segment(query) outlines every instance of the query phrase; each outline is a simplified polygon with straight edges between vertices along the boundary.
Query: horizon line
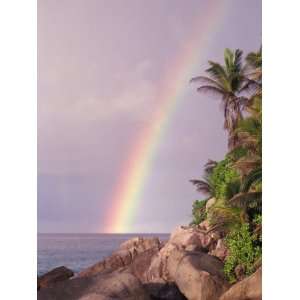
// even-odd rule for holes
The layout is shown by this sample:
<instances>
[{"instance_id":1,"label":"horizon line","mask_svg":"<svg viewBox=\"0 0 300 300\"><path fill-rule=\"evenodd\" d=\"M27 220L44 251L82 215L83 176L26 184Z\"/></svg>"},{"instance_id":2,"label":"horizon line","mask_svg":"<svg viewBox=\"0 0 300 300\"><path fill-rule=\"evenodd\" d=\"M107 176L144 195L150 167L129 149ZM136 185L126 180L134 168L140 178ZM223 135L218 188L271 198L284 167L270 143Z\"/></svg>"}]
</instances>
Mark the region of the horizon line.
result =
<instances>
[{"instance_id":1,"label":"horizon line","mask_svg":"<svg viewBox=\"0 0 300 300\"><path fill-rule=\"evenodd\" d=\"M151 233L145 232L138 232L116 233L112 233L102 232L104 233L98 232L37 232L37 234L95 234L118 235L123 235L127 234L127 235L144 234L170 234L170 232L149 232Z\"/></svg>"}]
</instances>

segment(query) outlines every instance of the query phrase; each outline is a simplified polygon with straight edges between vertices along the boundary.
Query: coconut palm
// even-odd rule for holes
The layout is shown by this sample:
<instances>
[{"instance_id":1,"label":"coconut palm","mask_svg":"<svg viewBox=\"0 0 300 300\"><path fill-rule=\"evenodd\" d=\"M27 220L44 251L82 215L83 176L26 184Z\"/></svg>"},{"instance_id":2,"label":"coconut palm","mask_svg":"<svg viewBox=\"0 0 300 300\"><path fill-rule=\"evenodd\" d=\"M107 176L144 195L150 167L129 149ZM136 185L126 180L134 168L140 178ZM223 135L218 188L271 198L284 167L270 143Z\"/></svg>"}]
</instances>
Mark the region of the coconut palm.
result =
<instances>
[{"instance_id":1,"label":"coconut palm","mask_svg":"<svg viewBox=\"0 0 300 300\"><path fill-rule=\"evenodd\" d=\"M209 76L198 76L191 79L191 82L199 82L203 84L197 89L200 92L207 92L218 96L221 98L224 111L224 128L230 132L236 127L238 121L242 119L242 113L244 102L246 101L245 97L242 97L238 94L246 88L245 83L244 69L242 62L242 51L238 49L233 52L229 49L225 49L224 58L225 63L224 66L218 63L209 60L210 67L206 70Z\"/></svg>"},{"instance_id":2,"label":"coconut palm","mask_svg":"<svg viewBox=\"0 0 300 300\"><path fill-rule=\"evenodd\" d=\"M214 195L214 187L210 179L210 176L214 168L217 164L217 162L212 160L207 160L209 161L205 164L204 173L203 179L196 179L190 180L191 183L196 186L196 190L199 192L201 192L209 198L213 197Z\"/></svg>"},{"instance_id":3,"label":"coconut palm","mask_svg":"<svg viewBox=\"0 0 300 300\"><path fill-rule=\"evenodd\" d=\"M262 193L261 187L262 181L262 122L261 97L256 96L252 105L248 108L249 116L239 122L238 126L235 131L238 138L238 142L235 147L230 153L235 157L235 151L242 154L235 160L234 164L241 174L241 184L239 192L234 195L229 201L230 204L245 209L249 215L253 217L255 213L261 213Z\"/></svg>"},{"instance_id":4,"label":"coconut palm","mask_svg":"<svg viewBox=\"0 0 300 300\"><path fill-rule=\"evenodd\" d=\"M256 52L250 52L246 57L246 69L245 67L246 79L247 85L250 90L252 90L252 96L250 99L249 103L251 104L254 97L259 96L261 97L262 93L262 47L260 47L260 49Z\"/></svg>"},{"instance_id":5,"label":"coconut palm","mask_svg":"<svg viewBox=\"0 0 300 300\"><path fill-rule=\"evenodd\" d=\"M252 79L256 80L259 82L261 82L262 76L262 47L260 47L260 49L256 52L250 52L246 57L247 67L254 72L249 74L251 75Z\"/></svg>"},{"instance_id":6,"label":"coconut palm","mask_svg":"<svg viewBox=\"0 0 300 300\"><path fill-rule=\"evenodd\" d=\"M262 147L262 124L261 101L261 97L255 97L254 101L250 107L249 106L247 110L250 115L246 118L240 121L239 122L237 127L234 131L231 136L229 140L229 144L233 143L230 139L233 138L237 141L231 151L231 155L232 155L235 161L235 165L239 170L242 176L246 175L252 170L261 167ZM238 156L236 155L238 152Z\"/></svg>"}]
</instances>

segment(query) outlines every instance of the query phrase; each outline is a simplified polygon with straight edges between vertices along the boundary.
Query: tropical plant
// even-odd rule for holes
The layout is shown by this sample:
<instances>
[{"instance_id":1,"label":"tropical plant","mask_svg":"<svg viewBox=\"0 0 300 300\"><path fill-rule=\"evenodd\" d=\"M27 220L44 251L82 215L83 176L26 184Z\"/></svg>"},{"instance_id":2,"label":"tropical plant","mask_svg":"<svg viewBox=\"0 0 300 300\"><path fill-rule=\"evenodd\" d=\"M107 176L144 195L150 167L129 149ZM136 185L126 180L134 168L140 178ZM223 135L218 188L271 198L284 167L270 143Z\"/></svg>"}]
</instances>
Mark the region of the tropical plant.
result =
<instances>
[{"instance_id":1,"label":"tropical plant","mask_svg":"<svg viewBox=\"0 0 300 300\"><path fill-rule=\"evenodd\" d=\"M215 199L209 210L205 209L207 201L195 201L193 205L193 223L199 222L206 218L211 226L212 230L217 230L226 236L226 244L229 250L229 254L225 261L224 271L228 279L232 282L236 281L235 268L239 265L244 271L247 276L255 270L257 263L261 261L262 227L262 218L261 214L262 204L262 52L261 48L256 52L252 52L247 55L244 64L242 60L242 51L238 49L234 52L226 48L224 54L224 65L209 60L209 67L205 72L209 75L195 77L190 81L201 82L198 92L207 92L219 96L224 110L224 127L228 132L228 141L229 151L221 161L206 165L203 180L191 180L199 192Z\"/></svg>"},{"instance_id":2,"label":"tropical plant","mask_svg":"<svg viewBox=\"0 0 300 300\"><path fill-rule=\"evenodd\" d=\"M248 77L249 79L255 81L255 83L261 87L262 73L262 47L260 47L260 49L256 52L250 52L246 57L246 62L248 70L250 70Z\"/></svg>"},{"instance_id":3,"label":"tropical plant","mask_svg":"<svg viewBox=\"0 0 300 300\"><path fill-rule=\"evenodd\" d=\"M261 247L256 245L255 244L255 238L251 234L249 224L245 223L231 231L225 239L225 242L228 248L229 254L225 260L224 268L224 272L229 281L232 283L236 281L236 276L234 271L237 266L241 266L244 270L246 275L250 275L255 269L255 263L261 256Z\"/></svg>"},{"instance_id":4,"label":"tropical plant","mask_svg":"<svg viewBox=\"0 0 300 300\"><path fill-rule=\"evenodd\" d=\"M206 211L206 207L207 199L205 200L198 200L194 201L192 209L193 221L192 219L191 225L197 225L199 224L206 219L207 216Z\"/></svg>"},{"instance_id":5,"label":"tropical plant","mask_svg":"<svg viewBox=\"0 0 300 300\"><path fill-rule=\"evenodd\" d=\"M234 148L229 154L234 162L233 165L238 169L241 176L241 183L240 190L229 201L231 205L233 205L244 208L251 217L256 213L261 213L261 208L262 192L261 188L262 184L262 129L261 106L261 98L257 96L249 110L250 115L239 122L238 127L235 131L238 141Z\"/></svg>"},{"instance_id":6,"label":"tropical plant","mask_svg":"<svg viewBox=\"0 0 300 300\"><path fill-rule=\"evenodd\" d=\"M239 183L239 175L236 169L234 168L233 163L229 156L225 158L225 159L219 162L213 170L212 175L211 173L210 180L211 182L214 187L215 197L218 199L228 199L232 197L234 193L233 191Z\"/></svg>"},{"instance_id":7,"label":"tropical plant","mask_svg":"<svg viewBox=\"0 0 300 300\"><path fill-rule=\"evenodd\" d=\"M231 206L223 199L217 199L215 203L211 206L207 214L207 219L211 227L215 230L222 231L225 233L229 232L233 228L238 224L241 224L247 221L247 217L242 209L237 207Z\"/></svg>"},{"instance_id":8,"label":"tropical plant","mask_svg":"<svg viewBox=\"0 0 300 300\"><path fill-rule=\"evenodd\" d=\"M192 82L199 82L203 84L197 89L200 92L208 92L218 96L221 98L224 112L224 128L230 132L236 127L238 121L242 119L243 115L242 116L243 105L245 101L245 98L238 95L246 88L244 70L242 62L242 51L238 49L233 52L229 49L225 49L224 54L224 66L216 62L210 61L209 62L210 67L206 70L207 76L198 76L191 79Z\"/></svg>"},{"instance_id":9,"label":"tropical plant","mask_svg":"<svg viewBox=\"0 0 300 300\"><path fill-rule=\"evenodd\" d=\"M214 187L212 183L210 178L213 171L213 170L217 164L217 162L212 160L208 160L204 167L204 174L203 179L194 179L190 180L191 183L196 186L196 189L197 191L202 193L210 198L214 196L215 194Z\"/></svg>"}]
</instances>

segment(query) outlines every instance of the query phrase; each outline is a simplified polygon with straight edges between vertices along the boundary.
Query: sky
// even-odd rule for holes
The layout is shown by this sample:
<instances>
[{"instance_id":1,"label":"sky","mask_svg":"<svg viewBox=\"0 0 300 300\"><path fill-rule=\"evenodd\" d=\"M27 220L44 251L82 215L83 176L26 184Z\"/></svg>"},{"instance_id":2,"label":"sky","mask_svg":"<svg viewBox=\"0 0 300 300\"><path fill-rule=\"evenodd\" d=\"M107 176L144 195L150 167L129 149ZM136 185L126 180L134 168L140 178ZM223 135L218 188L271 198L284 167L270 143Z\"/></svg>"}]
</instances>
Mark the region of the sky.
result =
<instances>
[{"instance_id":1,"label":"sky","mask_svg":"<svg viewBox=\"0 0 300 300\"><path fill-rule=\"evenodd\" d=\"M209 60L222 62L223 52L226 47L233 49L240 48L246 53L258 49L261 44L261 0L167 0L163 1L119 0L39 0L38 5L38 232L71 233L105 232L105 221L109 218L114 194L124 173L124 166L134 150L138 136L151 125L153 112L159 108L163 99L158 96L166 81L172 80L176 61L180 61L181 50L191 42L191 31L206 41L199 45L199 55L188 76L203 75ZM163 136L160 140L136 206L136 212L132 218L131 232L169 232L177 225L188 224L191 220L192 201L205 198L196 191L189 180L202 177L203 166L208 159L220 160L226 152L226 134L223 129L223 117L219 101L210 95L197 93L196 86L187 81L180 83L184 97L177 105L172 117L166 113L168 124ZM215 19L208 19L207 25L197 22L216 10Z\"/></svg>"}]
</instances>

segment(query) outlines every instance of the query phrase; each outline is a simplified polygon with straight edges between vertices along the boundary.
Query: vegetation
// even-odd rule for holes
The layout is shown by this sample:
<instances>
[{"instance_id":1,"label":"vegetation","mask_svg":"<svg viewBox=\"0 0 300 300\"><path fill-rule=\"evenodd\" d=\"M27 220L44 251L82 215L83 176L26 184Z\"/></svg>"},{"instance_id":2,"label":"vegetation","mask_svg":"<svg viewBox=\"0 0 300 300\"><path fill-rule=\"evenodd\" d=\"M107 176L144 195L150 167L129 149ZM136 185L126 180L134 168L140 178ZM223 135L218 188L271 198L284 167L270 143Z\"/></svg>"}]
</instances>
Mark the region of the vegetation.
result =
<instances>
[{"instance_id":1,"label":"vegetation","mask_svg":"<svg viewBox=\"0 0 300 300\"><path fill-rule=\"evenodd\" d=\"M206 219L207 216L206 211L206 206L207 200L201 200L203 201L197 200L193 203L192 213L193 215L193 221L192 219L191 225L197 225L199 224Z\"/></svg>"},{"instance_id":2,"label":"vegetation","mask_svg":"<svg viewBox=\"0 0 300 300\"><path fill-rule=\"evenodd\" d=\"M260 47L259 51L249 53L243 61L243 51L238 49L234 51L225 48L223 64L209 61L209 67L206 71L207 76L200 76L192 78L192 82L200 83L198 91L212 94L220 99L224 113L224 128L228 134L228 151L223 160L216 162L211 160L205 165L203 178L190 180L200 192L209 198L216 198L214 205L206 212L205 205L206 201L196 201L193 205L193 224L198 224L206 218L213 227L224 232L229 253L226 259L224 270L230 281L236 281L234 270L238 265L244 269L246 274L250 274L255 270L254 263L261 255L261 228L262 218L261 214L262 202L262 52Z\"/></svg>"},{"instance_id":3,"label":"vegetation","mask_svg":"<svg viewBox=\"0 0 300 300\"><path fill-rule=\"evenodd\" d=\"M250 231L249 224L245 223L240 227L236 228L229 233L226 238L226 244L229 250L229 254L226 258L224 266L224 272L227 277L231 283L236 282L235 271L236 266L242 266L245 273L245 275L250 275L255 269L255 263L261 256L261 247L255 243L255 237L252 236Z\"/></svg>"}]
</instances>

